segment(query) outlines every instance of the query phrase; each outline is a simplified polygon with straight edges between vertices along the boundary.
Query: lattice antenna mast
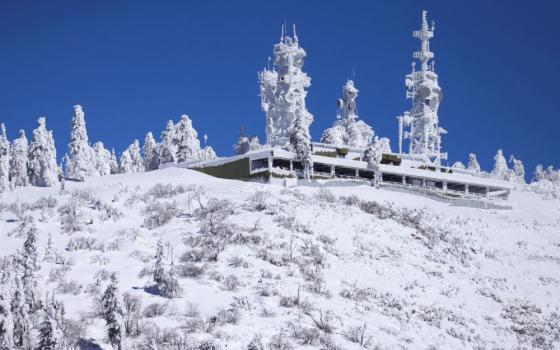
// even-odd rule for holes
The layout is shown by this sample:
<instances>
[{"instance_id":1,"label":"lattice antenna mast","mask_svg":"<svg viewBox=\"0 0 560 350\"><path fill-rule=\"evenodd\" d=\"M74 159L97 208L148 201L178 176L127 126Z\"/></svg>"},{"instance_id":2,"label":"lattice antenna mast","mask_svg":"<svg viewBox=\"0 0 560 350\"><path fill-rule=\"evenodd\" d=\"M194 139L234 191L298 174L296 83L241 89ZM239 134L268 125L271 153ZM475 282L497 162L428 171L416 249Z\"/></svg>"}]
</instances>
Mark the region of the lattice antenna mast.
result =
<instances>
[{"instance_id":1,"label":"lattice antenna mast","mask_svg":"<svg viewBox=\"0 0 560 350\"><path fill-rule=\"evenodd\" d=\"M441 135L447 133L444 129L439 127L438 110L442 97L441 89L438 84L438 77L435 71L433 62L430 66L430 62L434 57L434 53L430 51L429 41L434 35L434 24L429 28L427 20L427 12L423 10L421 29L413 32L413 36L421 41L420 50L413 53L413 58L420 62L420 70L416 71L414 63L411 73L406 76L405 82L407 90L406 97L412 100L412 108L401 116L397 117L399 124L399 152L402 153L402 139L409 139L409 154L437 166L441 165L441 160L447 158L446 154L440 152L441 144ZM405 131L406 126L409 130Z\"/></svg>"}]
</instances>

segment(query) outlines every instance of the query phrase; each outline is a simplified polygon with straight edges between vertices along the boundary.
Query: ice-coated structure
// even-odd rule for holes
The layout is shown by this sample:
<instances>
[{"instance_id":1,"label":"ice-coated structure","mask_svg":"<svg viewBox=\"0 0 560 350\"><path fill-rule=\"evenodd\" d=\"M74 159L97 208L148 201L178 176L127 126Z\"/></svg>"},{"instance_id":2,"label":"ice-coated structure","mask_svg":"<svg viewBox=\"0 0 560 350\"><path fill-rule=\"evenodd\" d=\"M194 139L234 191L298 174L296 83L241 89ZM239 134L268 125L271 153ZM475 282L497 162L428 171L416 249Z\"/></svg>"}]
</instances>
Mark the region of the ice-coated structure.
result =
<instances>
[{"instance_id":1,"label":"ice-coated structure","mask_svg":"<svg viewBox=\"0 0 560 350\"><path fill-rule=\"evenodd\" d=\"M321 142L329 144L341 145L345 145L356 148L366 148L372 140L374 135L373 129L363 121L358 119L356 103L356 99L359 91L354 85L353 80L348 80L342 89L342 97L337 100L337 118L332 127L325 130L321 138Z\"/></svg>"},{"instance_id":2,"label":"ice-coated structure","mask_svg":"<svg viewBox=\"0 0 560 350\"><path fill-rule=\"evenodd\" d=\"M274 45L273 69L266 68L259 73L261 103L262 109L266 115L266 128L267 144L271 146L285 146L289 144L289 134L296 118L300 119L303 127L308 129L313 120L313 116L307 111L305 101L307 93L306 89L310 86L311 79L302 70L306 53L300 45L294 25L292 38L286 34L285 26L283 24L280 42Z\"/></svg>"},{"instance_id":3,"label":"ice-coated structure","mask_svg":"<svg viewBox=\"0 0 560 350\"><path fill-rule=\"evenodd\" d=\"M427 21L427 11L422 11L422 25L421 29L413 32L413 36L421 41L421 49L413 53L413 57L420 62L420 70L416 71L414 62L411 74L406 75L405 83L407 88L406 97L412 99L412 108L401 116L397 117L399 122L399 153L402 153L402 142L403 138L409 139L409 154L418 156L435 165L439 166L442 160L447 158L447 154L441 152L441 135L447 131L439 126L438 110L442 97L442 92L438 82L438 76L435 72L433 60L429 65L434 56L429 47L429 41L434 35L434 23L429 29ZM409 127L409 131L403 131L404 127Z\"/></svg>"}]
</instances>

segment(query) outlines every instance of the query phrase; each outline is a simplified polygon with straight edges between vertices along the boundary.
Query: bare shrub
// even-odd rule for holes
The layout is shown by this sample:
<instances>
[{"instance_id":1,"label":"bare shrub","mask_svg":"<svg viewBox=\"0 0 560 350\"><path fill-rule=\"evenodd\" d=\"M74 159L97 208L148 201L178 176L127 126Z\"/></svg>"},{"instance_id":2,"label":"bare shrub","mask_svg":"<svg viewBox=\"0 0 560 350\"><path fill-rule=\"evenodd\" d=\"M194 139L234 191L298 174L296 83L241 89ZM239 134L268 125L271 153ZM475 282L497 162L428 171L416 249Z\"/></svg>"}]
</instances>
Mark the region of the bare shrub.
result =
<instances>
[{"instance_id":1,"label":"bare shrub","mask_svg":"<svg viewBox=\"0 0 560 350\"><path fill-rule=\"evenodd\" d=\"M342 283L347 286L341 290L339 294L343 297L357 302L368 301L374 294L374 290L370 288L362 288L357 286L357 282L351 285L345 282Z\"/></svg>"},{"instance_id":2,"label":"bare shrub","mask_svg":"<svg viewBox=\"0 0 560 350\"><path fill-rule=\"evenodd\" d=\"M317 343L319 339L320 335L319 331L315 328L310 327L306 327L301 323L302 322L298 320L294 322L288 322L288 329L290 329L292 337L297 340L298 340L301 345L313 345Z\"/></svg>"},{"instance_id":3,"label":"bare shrub","mask_svg":"<svg viewBox=\"0 0 560 350\"><path fill-rule=\"evenodd\" d=\"M228 260L228 266L237 268L242 266L246 267L247 265L246 260L241 257L237 256L233 256L229 259Z\"/></svg>"},{"instance_id":4,"label":"bare shrub","mask_svg":"<svg viewBox=\"0 0 560 350\"><path fill-rule=\"evenodd\" d=\"M177 272L180 277L187 278L199 278L204 275L205 269L205 265L199 265L192 263L183 263L185 264L181 264L177 265Z\"/></svg>"},{"instance_id":5,"label":"bare shrub","mask_svg":"<svg viewBox=\"0 0 560 350\"><path fill-rule=\"evenodd\" d=\"M136 336L140 335L141 331L140 326L142 301L140 297L132 294L126 291L123 295L123 321L124 325L125 333L130 336Z\"/></svg>"},{"instance_id":6,"label":"bare shrub","mask_svg":"<svg viewBox=\"0 0 560 350\"><path fill-rule=\"evenodd\" d=\"M371 348L373 340L373 336L366 333L367 328L367 324L365 323L361 326L351 326L347 330L343 332L344 337L350 341L359 345L365 348Z\"/></svg>"},{"instance_id":7,"label":"bare shrub","mask_svg":"<svg viewBox=\"0 0 560 350\"><path fill-rule=\"evenodd\" d=\"M196 317L200 316L200 313L198 309L199 308L199 304L192 302L188 302L186 308L185 312L185 316L190 317Z\"/></svg>"},{"instance_id":8,"label":"bare shrub","mask_svg":"<svg viewBox=\"0 0 560 350\"><path fill-rule=\"evenodd\" d=\"M165 303L159 303L155 302L155 303L150 304L144 308L142 314L144 317L151 318L164 315L167 310L169 304Z\"/></svg>"},{"instance_id":9,"label":"bare shrub","mask_svg":"<svg viewBox=\"0 0 560 350\"><path fill-rule=\"evenodd\" d=\"M81 291L83 287L81 284L76 281L72 280L66 281L68 280L61 280L58 284L56 290L58 293L65 294L69 294L76 295L80 294Z\"/></svg>"},{"instance_id":10,"label":"bare shrub","mask_svg":"<svg viewBox=\"0 0 560 350\"><path fill-rule=\"evenodd\" d=\"M81 237L72 237L68 242L66 248L68 251L87 250L94 251L92 250L104 252L105 248L104 244L95 238L89 237L79 236Z\"/></svg>"},{"instance_id":11,"label":"bare shrub","mask_svg":"<svg viewBox=\"0 0 560 350\"><path fill-rule=\"evenodd\" d=\"M168 223L171 219L177 215L178 211L177 204L175 201L169 202L165 202L153 201L146 205L144 212L145 217L144 219L143 226L151 230L164 225Z\"/></svg>"},{"instance_id":12,"label":"bare shrub","mask_svg":"<svg viewBox=\"0 0 560 350\"><path fill-rule=\"evenodd\" d=\"M290 350L294 349L293 345L290 342L284 330L282 329L279 333L271 337L271 339L269 343L268 344L268 348L271 350Z\"/></svg>"},{"instance_id":13,"label":"bare shrub","mask_svg":"<svg viewBox=\"0 0 560 350\"><path fill-rule=\"evenodd\" d=\"M335 329L334 322L334 318L331 311L323 312L322 310L318 310L318 314L314 316L311 314L309 315L315 326L319 330L327 334L333 333Z\"/></svg>"},{"instance_id":14,"label":"bare shrub","mask_svg":"<svg viewBox=\"0 0 560 350\"><path fill-rule=\"evenodd\" d=\"M69 233L77 232L82 230L84 225L84 213L82 208L83 202L73 197L69 202L59 207L58 211L61 223L61 228L62 232Z\"/></svg>"},{"instance_id":15,"label":"bare shrub","mask_svg":"<svg viewBox=\"0 0 560 350\"><path fill-rule=\"evenodd\" d=\"M240 284L240 282L238 278L234 275L228 275L223 281L223 285L226 290L231 291L236 290Z\"/></svg>"},{"instance_id":16,"label":"bare shrub","mask_svg":"<svg viewBox=\"0 0 560 350\"><path fill-rule=\"evenodd\" d=\"M270 198L271 194L269 191L257 191L246 200L244 205L245 209L249 210L250 211L258 211L258 212L266 210L268 206L266 201Z\"/></svg>"},{"instance_id":17,"label":"bare shrub","mask_svg":"<svg viewBox=\"0 0 560 350\"><path fill-rule=\"evenodd\" d=\"M262 342L262 338L260 334L257 334L251 341L247 346L246 350L265 350L265 348Z\"/></svg>"}]
</instances>

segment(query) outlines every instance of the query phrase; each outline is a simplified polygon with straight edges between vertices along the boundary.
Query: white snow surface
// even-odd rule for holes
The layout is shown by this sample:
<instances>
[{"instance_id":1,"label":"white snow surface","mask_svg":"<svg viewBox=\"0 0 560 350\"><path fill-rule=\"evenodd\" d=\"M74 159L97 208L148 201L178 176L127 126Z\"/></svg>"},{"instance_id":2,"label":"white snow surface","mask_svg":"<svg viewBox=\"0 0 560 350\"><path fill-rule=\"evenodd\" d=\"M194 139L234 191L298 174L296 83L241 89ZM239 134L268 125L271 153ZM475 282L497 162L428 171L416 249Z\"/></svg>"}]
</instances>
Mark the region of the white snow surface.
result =
<instances>
[{"instance_id":1,"label":"white snow surface","mask_svg":"<svg viewBox=\"0 0 560 350\"><path fill-rule=\"evenodd\" d=\"M173 330L195 342L212 338L220 348L243 349L259 333L265 346L282 333L295 349L325 348L363 349L350 339L351 328L366 325L365 335L372 338L367 347L385 349L469 349L556 348L560 347L559 315L560 297L560 201L543 199L535 193L514 191L510 197L512 210L490 210L457 206L426 197L367 186L332 187L327 190L314 187L287 189L273 185L218 179L188 169L171 167L145 173L113 175L89 179L85 183L67 182L64 195L58 188L21 187L0 197L0 255L12 254L22 247L24 238L8 234L18 226L17 218L10 206L16 202L33 204L43 197L53 196L59 208L73 197L91 197L122 212L122 218L103 221L100 211L83 199L82 231L62 233L59 214L56 208L30 209L38 228L38 247L43 251L50 233L59 254L68 262L69 270L60 277L48 279L63 265L43 261L41 271L41 293L56 291L58 298L64 301L68 317L84 324L82 338L102 349L110 349L103 319L91 315L95 305L95 276L99 271L118 272L120 293L129 292L142 298L144 308L153 303L168 304L164 315L142 318L143 327ZM192 188L188 185L204 186L203 206L212 198L231 201L235 211L224 220L237 232L252 238L246 243L228 241L216 261L194 262L205 271L196 278L180 277L183 296L171 300L146 292L144 288L152 284L151 276L139 277L141 270L151 266L159 238L171 244L174 265L178 268L186 263L180 258L190 247L185 243L189 238L202 236L197 215L198 201L192 199ZM178 208L169 222L153 229L144 228L145 209L150 202L174 202ZM320 338L305 345L293 329L314 328L321 314L331 316L332 333L318 330ZM157 184L187 185L186 192L160 198L144 195ZM231 309L233 304L240 313L239 321L210 327L211 319L222 308ZM67 250L68 241L86 236L99 242L95 249ZM196 316L187 316L186 311L191 303L197 304L203 326L191 333L185 325ZM124 338L124 349L130 349L147 340L141 336ZM280 306L282 297L296 297L300 292L300 306ZM80 286L72 292L64 291L60 282L73 282ZM239 283L233 288L227 287L228 276L236 276ZM376 213L371 213L372 202L380 204ZM108 281L100 279L99 290L103 291ZM413 225L404 218L421 217ZM240 266L231 262L234 257L242 259ZM355 196L352 201L341 198Z\"/></svg>"}]
</instances>

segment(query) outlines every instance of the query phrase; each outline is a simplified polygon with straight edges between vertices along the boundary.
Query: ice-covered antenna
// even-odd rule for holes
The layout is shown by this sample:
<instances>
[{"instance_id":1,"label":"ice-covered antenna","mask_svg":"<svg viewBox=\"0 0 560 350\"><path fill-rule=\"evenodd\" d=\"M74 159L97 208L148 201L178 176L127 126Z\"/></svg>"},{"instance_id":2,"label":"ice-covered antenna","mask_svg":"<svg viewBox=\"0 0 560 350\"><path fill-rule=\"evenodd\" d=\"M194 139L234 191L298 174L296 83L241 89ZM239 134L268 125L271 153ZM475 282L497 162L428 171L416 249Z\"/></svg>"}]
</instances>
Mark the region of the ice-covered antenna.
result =
<instances>
[{"instance_id":1,"label":"ice-covered antenna","mask_svg":"<svg viewBox=\"0 0 560 350\"><path fill-rule=\"evenodd\" d=\"M281 36L280 41L282 42L284 39L286 32L285 34L286 20L284 19L282 20L281 31Z\"/></svg>"},{"instance_id":2,"label":"ice-covered antenna","mask_svg":"<svg viewBox=\"0 0 560 350\"><path fill-rule=\"evenodd\" d=\"M267 60L267 70L270 70L270 65L271 59L270 55Z\"/></svg>"},{"instance_id":3,"label":"ice-covered antenna","mask_svg":"<svg viewBox=\"0 0 560 350\"><path fill-rule=\"evenodd\" d=\"M208 137L207 134L204 134L204 146L206 146Z\"/></svg>"},{"instance_id":4,"label":"ice-covered antenna","mask_svg":"<svg viewBox=\"0 0 560 350\"><path fill-rule=\"evenodd\" d=\"M298 39L296 31L296 26L297 25L293 24L293 37L295 41L298 41Z\"/></svg>"}]
</instances>

